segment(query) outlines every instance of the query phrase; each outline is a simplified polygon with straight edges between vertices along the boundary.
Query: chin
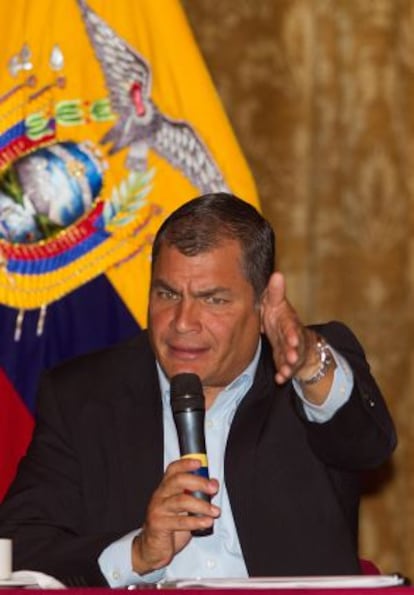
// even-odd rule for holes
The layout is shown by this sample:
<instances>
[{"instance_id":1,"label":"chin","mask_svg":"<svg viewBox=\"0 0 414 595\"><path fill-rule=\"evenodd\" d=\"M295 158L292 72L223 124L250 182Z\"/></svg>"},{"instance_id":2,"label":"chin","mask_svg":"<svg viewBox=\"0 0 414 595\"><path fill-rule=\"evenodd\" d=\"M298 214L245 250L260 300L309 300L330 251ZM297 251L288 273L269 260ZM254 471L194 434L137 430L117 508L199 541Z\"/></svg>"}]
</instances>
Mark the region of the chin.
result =
<instances>
[{"instance_id":1,"label":"chin","mask_svg":"<svg viewBox=\"0 0 414 595\"><path fill-rule=\"evenodd\" d=\"M169 358L166 358L166 361L159 360L167 376L170 378L178 374L185 373L192 373L196 374L200 377L204 375L202 370L205 370L205 364L199 361L189 360L181 360Z\"/></svg>"},{"instance_id":2,"label":"chin","mask_svg":"<svg viewBox=\"0 0 414 595\"><path fill-rule=\"evenodd\" d=\"M192 373L198 375L201 379L201 371L197 366L187 365L182 365L178 366L174 366L171 370L171 372L169 369L167 374L170 379L174 376L178 374L185 373Z\"/></svg>"}]
</instances>

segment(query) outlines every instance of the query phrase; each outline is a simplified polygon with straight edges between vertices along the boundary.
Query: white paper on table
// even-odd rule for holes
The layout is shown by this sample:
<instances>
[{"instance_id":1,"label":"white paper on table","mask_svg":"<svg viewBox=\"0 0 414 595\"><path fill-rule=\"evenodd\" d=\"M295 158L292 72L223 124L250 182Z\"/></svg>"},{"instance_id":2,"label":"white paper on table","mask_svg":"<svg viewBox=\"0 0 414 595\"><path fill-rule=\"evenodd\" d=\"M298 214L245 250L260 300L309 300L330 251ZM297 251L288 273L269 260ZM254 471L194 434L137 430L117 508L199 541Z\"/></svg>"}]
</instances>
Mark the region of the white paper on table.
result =
<instances>
[{"instance_id":1,"label":"white paper on table","mask_svg":"<svg viewBox=\"0 0 414 595\"><path fill-rule=\"evenodd\" d=\"M176 588L214 588L261 589L284 589L307 588L311 589L354 588L377 588L396 586L404 584L406 580L401 576L396 574L394 575L355 575L337 576L269 577L239 578L233 579L221 578L205 579L201 578L191 579L179 579L173 582L166 582L158 584L160 587L165 588L170 586Z\"/></svg>"},{"instance_id":2,"label":"white paper on table","mask_svg":"<svg viewBox=\"0 0 414 595\"><path fill-rule=\"evenodd\" d=\"M12 572L10 579L0 580L0 588L5 587L11 588L14 587L30 587L44 589L62 589L67 588L62 583L53 577L43 573L35 571L23 570Z\"/></svg>"}]
</instances>

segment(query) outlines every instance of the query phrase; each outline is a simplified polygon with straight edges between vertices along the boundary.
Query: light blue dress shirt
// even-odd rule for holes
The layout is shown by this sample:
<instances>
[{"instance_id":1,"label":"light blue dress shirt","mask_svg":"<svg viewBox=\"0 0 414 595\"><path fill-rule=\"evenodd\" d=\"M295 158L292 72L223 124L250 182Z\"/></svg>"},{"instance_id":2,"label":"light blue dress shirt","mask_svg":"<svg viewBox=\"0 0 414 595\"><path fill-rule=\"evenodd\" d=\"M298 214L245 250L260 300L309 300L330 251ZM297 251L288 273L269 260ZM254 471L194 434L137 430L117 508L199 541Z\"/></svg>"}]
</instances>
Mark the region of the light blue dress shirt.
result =
<instances>
[{"instance_id":1,"label":"light blue dress shirt","mask_svg":"<svg viewBox=\"0 0 414 595\"><path fill-rule=\"evenodd\" d=\"M180 578L228 578L247 577L247 572L240 546L224 479L224 454L229 431L236 409L252 385L260 356L261 346L260 341L254 357L247 368L228 386L218 395L213 404L206 412L205 425L206 444L210 476L219 480L220 488L212 502L221 508L221 515L214 523L214 530L212 535L192 539L182 551L178 553L167 567L142 576L132 570L131 557L132 540L140 531L139 529L131 532L105 548L98 560L101 571L111 587L124 587L128 585L152 583L174 580ZM321 423L328 421L341 406L349 399L353 386L353 374L345 359L331 349L337 365L331 390L323 405L319 406L314 405L305 400L299 383L293 380L294 388L304 404L305 414L310 421ZM169 382L158 365L158 371L162 395L164 440L164 469L171 462L180 458L177 434L171 410Z\"/></svg>"}]
</instances>

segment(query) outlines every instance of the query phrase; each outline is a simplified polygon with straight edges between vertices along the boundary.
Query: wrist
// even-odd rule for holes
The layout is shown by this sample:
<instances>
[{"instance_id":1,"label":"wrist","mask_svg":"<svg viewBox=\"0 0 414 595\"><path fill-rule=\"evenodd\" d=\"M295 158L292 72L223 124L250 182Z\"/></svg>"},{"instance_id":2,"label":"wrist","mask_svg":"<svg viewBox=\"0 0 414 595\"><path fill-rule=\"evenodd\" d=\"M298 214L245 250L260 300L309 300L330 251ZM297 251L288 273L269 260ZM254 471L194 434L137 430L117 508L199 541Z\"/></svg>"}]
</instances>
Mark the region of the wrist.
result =
<instances>
[{"instance_id":1,"label":"wrist","mask_svg":"<svg viewBox=\"0 0 414 595\"><path fill-rule=\"evenodd\" d=\"M146 575L155 571L157 571L164 567L167 563L159 560L155 560L153 557L146 554L145 539L143 532L134 537L132 544L131 559L132 567L133 571L142 576Z\"/></svg>"},{"instance_id":2,"label":"wrist","mask_svg":"<svg viewBox=\"0 0 414 595\"><path fill-rule=\"evenodd\" d=\"M312 362L301 368L295 376L295 378L302 386L309 386L317 383L325 377L329 372L334 361L328 345L322 336L317 336L317 339L312 348Z\"/></svg>"}]
</instances>

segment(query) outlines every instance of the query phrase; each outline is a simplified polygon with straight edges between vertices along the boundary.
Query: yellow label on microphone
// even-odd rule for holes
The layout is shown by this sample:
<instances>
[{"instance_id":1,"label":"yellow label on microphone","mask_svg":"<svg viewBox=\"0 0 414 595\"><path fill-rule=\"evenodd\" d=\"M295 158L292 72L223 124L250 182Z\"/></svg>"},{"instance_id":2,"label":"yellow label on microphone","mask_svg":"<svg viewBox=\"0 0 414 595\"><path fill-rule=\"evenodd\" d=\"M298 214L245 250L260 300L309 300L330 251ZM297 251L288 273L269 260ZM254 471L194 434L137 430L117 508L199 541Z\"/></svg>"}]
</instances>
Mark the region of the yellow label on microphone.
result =
<instances>
[{"instance_id":1,"label":"yellow label on microphone","mask_svg":"<svg viewBox=\"0 0 414 595\"><path fill-rule=\"evenodd\" d=\"M194 459L198 460L201 464L202 467L207 467L208 465L207 455L204 453L192 453L184 455L180 458L185 459Z\"/></svg>"}]
</instances>

